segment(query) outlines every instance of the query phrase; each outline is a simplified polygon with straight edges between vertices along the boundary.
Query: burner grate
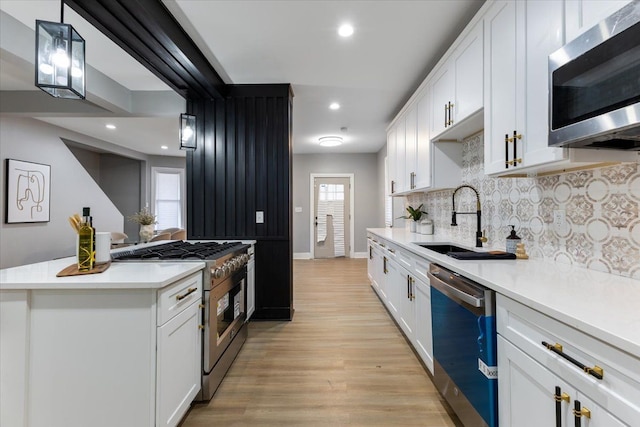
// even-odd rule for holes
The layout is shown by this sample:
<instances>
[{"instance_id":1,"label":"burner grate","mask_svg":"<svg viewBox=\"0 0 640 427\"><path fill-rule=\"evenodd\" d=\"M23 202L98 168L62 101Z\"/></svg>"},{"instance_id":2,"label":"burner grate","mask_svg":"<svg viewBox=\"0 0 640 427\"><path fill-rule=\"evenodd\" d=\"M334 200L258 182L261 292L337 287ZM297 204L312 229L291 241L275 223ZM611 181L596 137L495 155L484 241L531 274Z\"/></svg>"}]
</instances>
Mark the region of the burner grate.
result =
<instances>
[{"instance_id":1,"label":"burner grate","mask_svg":"<svg viewBox=\"0 0 640 427\"><path fill-rule=\"evenodd\" d=\"M213 260L222 256L231 251L237 246L242 246L241 242L226 242L222 243L214 242L198 242L177 241L168 243L161 244L145 248L140 248L118 252L112 255L113 261L158 260L186 260L190 259Z\"/></svg>"}]
</instances>

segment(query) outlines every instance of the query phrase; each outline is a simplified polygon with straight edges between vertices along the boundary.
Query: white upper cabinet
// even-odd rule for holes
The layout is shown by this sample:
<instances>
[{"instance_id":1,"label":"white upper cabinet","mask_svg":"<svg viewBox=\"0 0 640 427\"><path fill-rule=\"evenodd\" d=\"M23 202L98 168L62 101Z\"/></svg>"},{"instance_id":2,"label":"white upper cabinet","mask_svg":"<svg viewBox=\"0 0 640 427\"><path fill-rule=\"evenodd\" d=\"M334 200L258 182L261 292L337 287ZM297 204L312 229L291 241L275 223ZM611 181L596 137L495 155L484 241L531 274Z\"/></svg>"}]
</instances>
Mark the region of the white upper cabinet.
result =
<instances>
[{"instance_id":1,"label":"white upper cabinet","mask_svg":"<svg viewBox=\"0 0 640 427\"><path fill-rule=\"evenodd\" d=\"M630 0L566 0L566 13L565 17L566 23L566 36L568 42L580 34L599 23L599 22L632 1Z\"/></svg>"},{"instance_id":2,"label":"white upper cabinet","mask_svg":"<svg viewBox=\"0 0 640 427\"><path fill-rule=\"evenodd\" d=\"M401 117L396 123L395 127L396 137L396 153L395 160L396 164L395 168L396 174L395 176L396 180L395 189L394 187L395 192L405 192L408 188L406 174L405 159L406 147L406 121L405 117Z\"/></svg>"},{"instance_id":3,"label":"white upper cabinet","mask_svg":"<svg viewBox=\"0 0 640 427\"><path fill-rule=\"evenodd\" d=\"M385 190L388 195L393 195L397 191L396 182L397 181L396 176L397 173L396 168L396 130L394 126L387 132L387 157L388 179L389 181L386 186L386 190Z\"/></svg>"},{"instance_id":4,"label":"white upper cabinet","mask_svg":"<svg viewBox=\"0 0 640 427\"><path fill-rule=\"evenodd\" d=\"M415 179L419 167L416 154L417 150L417 109L415 105L406 111L405 120L405 159L404 163L405 167L404 186L402 191L411 191L416 188Z\"/></svg>"},{"instance_id":5,"label":"white upper cabinet","mask_svg":"<svg viewBox=\"0 0 640 427\"><path fill-rule=\"evenodd\" d=\"M548 55L565 44L565 2L561 0L502 1L494 3L485 16L485 90L484 113L485 137L485 172L490 175L515 176L557 171L572 167L590 167L606 161L623 161L625 153L621 151L556 148L548 146L549 112Z\"/></svg>"},{"instance_id":6,"label":"white upper cabinet","mask_svg":"<svg viewBox=\"0 0 640 427\"><path fill-rule=\"evenodd\" d=\"M482 129L482 121L478 118L471 123L464 123L466 119L481 111L483 106L483 24L481 20L455 49L452 54L433 76L433 87L431 127L432 139L460 139Z\"/></svg>"},{"instance_id":7,"label":"white upper cabinet","mask_svg":"<svg viewBox=\"0 0 640 427\"><path fill-rule=\"evenodd\" d=\"M430 137L429 126L431 95L430 87L429 86L419 99L417 103L417 140L415 156L416 169L414 179L414 184L417 189L424 189L432 186L431 142Z\"/></svg>"}]
</instances>

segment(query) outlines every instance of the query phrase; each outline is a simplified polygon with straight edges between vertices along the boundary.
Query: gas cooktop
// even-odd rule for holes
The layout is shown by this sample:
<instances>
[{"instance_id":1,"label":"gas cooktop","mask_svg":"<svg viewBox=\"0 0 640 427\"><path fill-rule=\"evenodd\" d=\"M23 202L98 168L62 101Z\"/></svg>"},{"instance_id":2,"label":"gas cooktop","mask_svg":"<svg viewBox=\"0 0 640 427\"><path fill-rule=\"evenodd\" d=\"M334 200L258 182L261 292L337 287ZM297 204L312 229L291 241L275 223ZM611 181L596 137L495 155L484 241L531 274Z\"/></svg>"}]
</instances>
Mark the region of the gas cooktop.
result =
<instances>
[{"instance_id":1,"label":"gas cooktop","mask_svg":"<svg viewBox=\"0 0 640 427\"><path fill-rule=\"evenodd\" d=\"M244 250L250 246L239 242L222 242L222 243L210 241L202 242L173 241L168 243L128 250L120 251L112 254L112 261L161 261L200 260L214 260L222 257L228 254Z\"/></svg>"}]
</instances>

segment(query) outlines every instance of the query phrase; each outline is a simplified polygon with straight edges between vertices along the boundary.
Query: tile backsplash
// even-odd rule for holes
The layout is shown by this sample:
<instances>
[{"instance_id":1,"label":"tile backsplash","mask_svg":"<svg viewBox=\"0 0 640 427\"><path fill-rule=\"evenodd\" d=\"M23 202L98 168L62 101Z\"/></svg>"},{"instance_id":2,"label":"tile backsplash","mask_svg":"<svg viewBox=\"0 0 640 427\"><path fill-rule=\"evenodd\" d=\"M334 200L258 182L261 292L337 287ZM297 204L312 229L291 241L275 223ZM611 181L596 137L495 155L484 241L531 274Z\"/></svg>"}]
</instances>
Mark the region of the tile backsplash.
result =
<instances>
[{"instance_id":1,"label":"tile backsplash","mask_svg":"<svg viewBox=\"0 0 640 427\"><path fill-rule=\"evenodd\" d=\"M557 175L531 178L492 178L484 175L483 134L479 133L463 142L462 182L473 186L479 191L482 205L482 227L489 239L486 246L495 249L503 249L512 224L521 238L530 257L577 265L614 274L640 279L640 168L638 162L625 163L609 167L571 172ZM418 193L408 196L406 203L415 207L421 203L434 222L436 233L446 231L456 240L475 242L476 215L457 215L458 227L451 227L452 189L427 193ZM456 211L476 212L475 195L471 189L461 189L456 195ZM554 217L564 215L564 225L554 224Z\"/></svg>"}]
</instances>

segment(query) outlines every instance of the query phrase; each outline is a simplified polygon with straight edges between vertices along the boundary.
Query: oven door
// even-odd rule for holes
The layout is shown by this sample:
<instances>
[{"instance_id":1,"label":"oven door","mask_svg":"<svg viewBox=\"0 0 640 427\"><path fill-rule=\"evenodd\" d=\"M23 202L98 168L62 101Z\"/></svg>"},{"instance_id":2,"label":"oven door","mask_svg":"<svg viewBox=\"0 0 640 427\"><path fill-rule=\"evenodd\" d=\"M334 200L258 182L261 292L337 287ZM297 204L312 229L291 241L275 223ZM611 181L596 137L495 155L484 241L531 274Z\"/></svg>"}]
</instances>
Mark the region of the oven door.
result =
<instances>
[{"instance_id":1,"label":"oven door","mask_svg":"<svg viewBox=\"0 0 640 427\"><path fill-rule=\"evenodd\" d=\"M204 375L209 374L221 356L244 324L246 318L245 297L246 269L242 269L230 276L222 282L217 284L212 284L212 289L205 293L205 300L204 363Z\"/></svg>"}]
</instances>

